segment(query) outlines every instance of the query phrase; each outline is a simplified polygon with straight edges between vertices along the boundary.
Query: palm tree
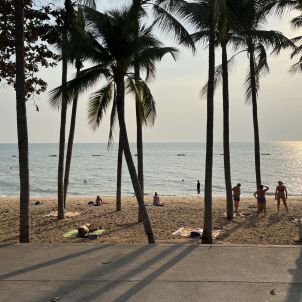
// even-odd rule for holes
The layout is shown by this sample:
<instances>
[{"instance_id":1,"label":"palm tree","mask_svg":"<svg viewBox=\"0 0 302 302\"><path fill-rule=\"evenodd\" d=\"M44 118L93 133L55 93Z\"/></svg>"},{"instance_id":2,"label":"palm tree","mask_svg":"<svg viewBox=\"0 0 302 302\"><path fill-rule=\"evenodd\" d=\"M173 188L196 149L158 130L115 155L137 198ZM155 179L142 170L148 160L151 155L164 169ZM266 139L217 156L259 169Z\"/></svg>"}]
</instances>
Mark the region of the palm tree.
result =
<instances>
[{"instance_id":1,"label":"palm tree","mask_svg":"<svg viewBox=\"0 0 302 302\"><path fill-rule=\"evenodd\" d=\"M16 42L15 46L16 48L16 98L17 120L18 143L19 155L19 166L20 188L20 243L30 243L30 227L29 204L30 193L29 188L29 173L28 150L28 142L27 119L26 109L25 86L24 42L24 0L15 0L15 22Z\"/></svg>"},{"instance_id":2,"label":"palm tree","mask_svg":"<svg viewBox=\"0 0 302 302\"><path fill-rule=\"evenodd\" d=\"M67 97L63 91L61 106L60 132L59 147L58 173L58 219L65 219L64 208L65 204L64 183L64 164L65 142L66 119L67 109ZM75 17L73 4L71 0L65 0L64 5L65 10L64 12L62 34L62 47L61 51L62 59L62 87L65 87L67 80L68 57L67 56L68 34L69 34L73 24ZM81 2L95 8L95 4L94 0L84 0Z\"/></svg>"},{"instance_id":3,"label":"palm tree","mask_svg":"<svg viewBox=\"0 0 302 302\"><path fill-rule=\"evenodd\" d=\"M190 47L195 50L194 44L189 34L185 28L166 10L160 6L167 0L159 0L155 1L147 0L133 0L131 10L132 10L136 27L136 35L139 31L139 23L141 18L147 15L147 14L144 8L150 6L155 16L158 18L155 23L156 23L164 30L168 29L175 33L176 37L183 44ZM136 115L137 137L137 168L139 181L143 195L144 195L144 179L143 156L143 131L142 126L147 124L146 119L144 119L142 110L140 108L138 99L136 102ZM134 67L134 73L135 79L137 82L140 78L140 67L138 63ZM138 221L141 222L142 220L140 213L138 213ZM154 116L150 123L151 127L153 125L155 116Z\"/></svg>"},{"instance_id":4,"label":"palm tree","mask_svg":"<svg viewBox=\"0 0 302 302\"><path fill-rule=\"evenodd\" d=\"M57 99L62 95L63 91L69 98L73 97L75 93L80 93L95 84L100 77L107 81L106 85L98 91L92 97L91 102L96 103L96 100L100 100L103 107L99 112L104 112L104 108L106 108L111 100L112 92L115 88L116 105L121 135L123 149L138 205L143 216L143 220L144 228L150 244L155 242L151 225L144 201L130 149L124 115L124 110L125 94L128 89L134 91L138 94L142 95L141 99L147 100L151 103L154 103L150 92L148 98L147 96L150 91L145 82L141 79L138 86L135 81L131 70L137 61L147 73L153 71L154 62L160 60L165 54L169 53L175 58L176 49L168 47L162 47L161 43L152 36L150 28L142 27L138 38L135 34L135 26L133 22L133 15L128 10L120 11L113 10L107 13L102 13L86 8L86 16L89 23L90 31L80 40L81 48L73 47L74 51L80 52L96 65L81 71L78 77L67 83L66 87L62 87L57 88L52 91L52 99ZM127 79L125 83L125 76Z\"/></svg>"},{"instance_id":5,"label":"palm tree","mask_svg":"<svg viewBox=\"0 0 302 302\"><path fill-rule=\"evenodd\" d=\"M233 17L230 5L230 1L224 0L217 2L216 6L215 29L215 36L216 44L221 46L222 52L222 70L221 74L223 83L222 87L223 101L223 138L224 160L224 169L226 193L227 215L227 220L233 220L233 202L232 193L231 176L230 153L229 130L229 92L228 69L228 63L227 48L232 36L232 19ZM197 42L205 40L209 41L209 24L207 19L198 16L194 22L198 27L198 31L192 35L194 41ZM208 90L208 84L202 89L202 94L207 94Z\"/></svg>"},{"instance_id":6,"label":"palm tree","mask_svg":"<svg viewBox=\"0 0 302 302\"><path fill-rule=\"evenodd\" d=\"M264 73L269 71L267 60L266 48L269 47L273 48L272 53L278 54L282 49L289 48L295 48L295 45L281 33L273 30L264 30L258 29L260 25L266 18L273 6L272 1L266 0L259 1L251 0L245 3L245 9L241 9L239 14L237 14L238 18L237 39L238 46L244 46L249 58L249 71L246 80L246 94L247 100L251 99L253 116L254 136L255 169L256 175L256 188L258 189L261 183L260 143L258 119L258 103L257 105L259 86L260 76Z\"/></svg>"}]
</instances>

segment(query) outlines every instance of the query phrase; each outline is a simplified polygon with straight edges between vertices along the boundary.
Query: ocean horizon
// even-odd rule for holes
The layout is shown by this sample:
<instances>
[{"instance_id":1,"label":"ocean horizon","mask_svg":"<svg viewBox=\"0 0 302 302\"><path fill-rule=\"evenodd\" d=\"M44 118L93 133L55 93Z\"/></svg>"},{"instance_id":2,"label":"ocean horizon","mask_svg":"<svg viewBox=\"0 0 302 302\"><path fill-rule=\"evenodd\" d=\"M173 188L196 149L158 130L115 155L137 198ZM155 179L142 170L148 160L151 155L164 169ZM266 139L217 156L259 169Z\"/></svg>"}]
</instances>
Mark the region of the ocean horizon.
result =
<instances>
[{"instance_id":1,"label":"ocean horizon","mask_svg":"<svg viewBox=\"0 0 302 302\"><path fill-rule=\"evenodd\" d=\"M145 195L152 195L155 191L162 195L172 196L187 195L196 195L196 184L199 179L201 183L201 197L203 195L206 143L196 142L174 142L156 143L146 142L144 146ZM117 143L108 148L106 143L75 143L74 148L70 174L69 195L82 196L102 195L115 196L117 157ZM287 187L290 196L297 196L302 195L302 180L301 176L302 158L302 142L298 141L261 142L261 167L263 184L270 187L269 194L274 194L278 179L282 180ZM29 143L30 180L30 193L32 197L57 196L58 143ZM251 197L255 189L254 146L252 142L231 142L230 146L231 158L232 186L240 182L242 186L242 195ZM0 143L0 196L19 196L18 156L18 149L16 143ZM213 196L221 196L225 195L223 159L223 146L221 142L214 142L213 182ZM122 195L134 195L126 163L124 159L123 164L122 189ZM136 148L135 143L131 143L131 149L134 161L136 164Z\"/></svg>"}]
</instances>

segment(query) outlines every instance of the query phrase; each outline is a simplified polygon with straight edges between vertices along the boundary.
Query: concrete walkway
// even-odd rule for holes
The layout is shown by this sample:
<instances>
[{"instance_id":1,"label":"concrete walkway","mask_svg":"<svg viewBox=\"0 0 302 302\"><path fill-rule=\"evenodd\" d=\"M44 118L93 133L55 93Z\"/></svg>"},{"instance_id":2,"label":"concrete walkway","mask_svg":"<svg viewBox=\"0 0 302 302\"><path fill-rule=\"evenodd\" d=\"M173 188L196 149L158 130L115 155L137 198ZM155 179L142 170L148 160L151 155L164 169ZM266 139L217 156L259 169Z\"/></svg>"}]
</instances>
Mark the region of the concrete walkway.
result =
<instances>
[{"instance_id":1,"label":"concrete walkway","mask_svg":"<svg viewBox=\"0 0 302 302\"><path fill-rule=\"evenodd\" d=\"M139 302L174 301L196 302L229 301L235 302L264 301L276 301L293 302L302 301L302 247L286 246L231 246L217 245L213 246L189 245L137 245L133 246L123 245L100 244L96 245L88 244L0 244L0 302L46 302L50 301L71 302L89 302L96 301L113 302L135 301Z\"/></svg>"}]
</instances>

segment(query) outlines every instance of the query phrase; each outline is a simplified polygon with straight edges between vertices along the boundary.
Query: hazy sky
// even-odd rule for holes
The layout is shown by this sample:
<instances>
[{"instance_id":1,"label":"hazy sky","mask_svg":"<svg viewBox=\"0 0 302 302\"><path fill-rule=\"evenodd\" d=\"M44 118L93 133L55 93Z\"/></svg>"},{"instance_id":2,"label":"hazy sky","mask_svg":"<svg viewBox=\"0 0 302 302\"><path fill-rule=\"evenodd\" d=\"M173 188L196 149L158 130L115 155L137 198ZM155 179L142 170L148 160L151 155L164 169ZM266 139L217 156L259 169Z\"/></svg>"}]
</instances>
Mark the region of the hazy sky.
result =
<instances>
[{"instance_id":1,"label":"hazy sky","mask_svg":"<svg viewBox=\"0 0 302 302\"><path fill-rule=\"evenodd\" d=\"M181 49L177 63L168 57L158 64L157 78L150 86L157 103L157 117L154 128L144 128L144 142L153 142L205 141L206 133L206 101L199 96L200 89L205 84L207 76L207 49L200 46L197 54L193 57L190 51ZM262 141L283 140L302 140L301 127L301 116L302 110L301 93L302 78L301 74L292 75L287 72L289 68L297 59L290 60L290 52L284 51L278 56L269 57L270 73L262 77L258 104L259 114L260 137ZM252 110L251 105L245 103L244 89L243 85L248 66L248 57L244 53L238 59L230 75L230 135L231 141L253 141ZM27 105L29 135L29 141L33 143L40 142L58 142L60 113L51 109L48 103L48 96L46 92L44 95L38 97L36 101L40 108L40 112L36 112L32 100ZM10 143L17 142L16 123L15 95L12 88L1 86L0 91L0 143ZM108 137L109 121L107 116L100 128L96 132L92 132L87 123L87 94L81 96L79 102L75 142L106 142ZM214 137L215 141L222 141L222 105L221 88L217 88L215 100L215 122ZM290 16L286 16L281 20L273 17L265 28L278 30L291 37L299 35L299 31L294 31L289 25ZM41 77L48 82L48 90L60 85L61 71L61 65L56 68L41 71ZM130 141L135 141L135 130L134 99L127 99L126 110L127 124ZM121 2L125 3L128 1L112 0L102 1L101 9L120 6ZM174 43L165 36L164 40L170 45ZM75 73L72 65L70 69L70 78ZM220 52L217 51L217 64L220 63ZM229 48L230 56L233 50ZM97 85L93 90L97 90Z\"/></svg>"}]
</instances>

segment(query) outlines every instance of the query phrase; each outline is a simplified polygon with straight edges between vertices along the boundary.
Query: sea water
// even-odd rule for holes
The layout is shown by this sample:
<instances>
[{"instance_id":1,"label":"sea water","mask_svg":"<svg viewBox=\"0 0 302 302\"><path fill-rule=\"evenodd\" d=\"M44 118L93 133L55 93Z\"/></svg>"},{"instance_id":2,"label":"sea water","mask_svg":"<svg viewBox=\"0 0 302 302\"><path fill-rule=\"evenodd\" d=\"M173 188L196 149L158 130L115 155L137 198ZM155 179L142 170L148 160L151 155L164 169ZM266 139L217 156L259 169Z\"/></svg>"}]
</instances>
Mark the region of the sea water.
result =
<instances>
[{"instance_id":1,"label":"sea water","mask_svg":"<svg viewBox=\"0 0 302 302\"><path fill-rule=\"evenodd\" d=\"M196 195L196 185L198 179L201 183L201 195L203 190L205 169L205 155L206 147L205 143L144 143L144 164L145 194L152 194L156 191L161 195ZM115 195L116 183L117 151L117 144L108 149L106 144L74 144L69 187L68 191L70 195ZM273 194L278 180L282 180L286 186L290 195L302 195L302 179L301 175L302 161L302 142L272 142L261 144L261 168L263 184L270 187L270 193ZM29 144L30 188L31 196L56 196L57 188L58 144ZM242 193L247 196L251 196L255 189L254 147L253 143L243 143L231 143L231 164L232 184L242 183ZM18 196L19 190L18 150L16 144L0 144L0 195L11 196ZM223 148L222 143L214 143L213 182L213 195L224 195L224 181ZM133 190L126 163L124 159L123 163L122 194L127 195L133 195ZM136 165L137 159L136 155L135 144L131 144L133 159Z\"/></svg>"}]
</instances>

